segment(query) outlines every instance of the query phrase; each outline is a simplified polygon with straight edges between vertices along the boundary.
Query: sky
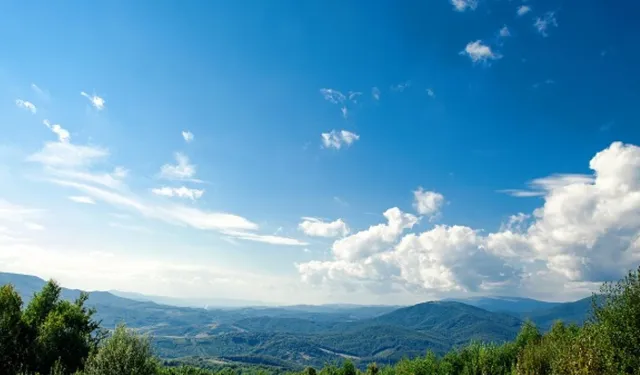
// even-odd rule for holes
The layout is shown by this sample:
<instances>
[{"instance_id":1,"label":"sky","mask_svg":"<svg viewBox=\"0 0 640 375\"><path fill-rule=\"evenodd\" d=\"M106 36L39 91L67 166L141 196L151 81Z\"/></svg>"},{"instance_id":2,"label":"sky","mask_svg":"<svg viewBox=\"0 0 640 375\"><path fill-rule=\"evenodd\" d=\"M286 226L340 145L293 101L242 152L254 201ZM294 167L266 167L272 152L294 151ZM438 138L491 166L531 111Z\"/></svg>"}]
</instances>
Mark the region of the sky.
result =
<instances>
[{"instance_id":1,"label":"sky","mask_svg":"<svg viewBox=\"0 0 640 375\"><path fill-rule=\"evenodd\" d=\"M439 298L487 295L520 296L561 301L581 298L640 264L640 99L638 3L632 2L525 0L277 1L114 1L102 2L1 2L0 16L0 271L31 274L87 290L117 290L186 298L233 298L281 304L316 303L406 304Z\"/></svg>"}]
</instances>

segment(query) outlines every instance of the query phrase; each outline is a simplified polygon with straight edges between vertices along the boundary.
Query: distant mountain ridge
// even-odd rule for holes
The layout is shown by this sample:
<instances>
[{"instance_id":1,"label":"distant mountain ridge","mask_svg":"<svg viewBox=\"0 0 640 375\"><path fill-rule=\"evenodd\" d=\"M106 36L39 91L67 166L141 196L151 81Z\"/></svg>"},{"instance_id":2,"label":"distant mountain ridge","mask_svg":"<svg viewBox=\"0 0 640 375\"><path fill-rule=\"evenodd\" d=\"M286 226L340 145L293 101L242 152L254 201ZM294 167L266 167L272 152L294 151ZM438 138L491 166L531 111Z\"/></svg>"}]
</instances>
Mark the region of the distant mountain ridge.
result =
<instances>
[{"instance_id":1,"label":"distant mountain ridge","mask_svg":"<svg viewBox=\"0 0 640 375\"><path fill-rule=\"evenodd\" d=\"M451 348L474 340L499 342L514 339L524 319L529 318L545 330L557 319L578 323L585 319L588 311L587 299L568 303L555 303L506 297L485 297L466 300L449 300L426 302L411 306L312 305L233 307L207 309L166 305L146 299L144 295L131 295L137 299L123 298L128 294L105 292L90 292L88 304L95 307L104 327L111 328L120 322L152 336L155 350L161 357L172 359L191 357L210 357L252 363L272 363L287 364L292 369L307 365L320 365L345 358L366 362L390 363L407 356L423 355L426 350L443 353ZM0 285L12 283L27 302L46 282L34 276L0 273ZM73 299L80 295L80 290L62 289L63 298Z\"/></svg>"}]
</instances>

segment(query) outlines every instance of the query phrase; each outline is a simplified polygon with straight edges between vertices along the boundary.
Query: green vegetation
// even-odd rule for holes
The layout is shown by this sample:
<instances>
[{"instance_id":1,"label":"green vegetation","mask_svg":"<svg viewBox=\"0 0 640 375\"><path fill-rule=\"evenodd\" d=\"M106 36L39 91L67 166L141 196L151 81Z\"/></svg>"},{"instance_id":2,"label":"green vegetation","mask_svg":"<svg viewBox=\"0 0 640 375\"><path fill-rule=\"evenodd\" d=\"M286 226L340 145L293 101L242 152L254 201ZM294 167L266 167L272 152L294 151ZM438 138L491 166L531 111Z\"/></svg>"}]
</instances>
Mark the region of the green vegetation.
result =
<instances>
[{"instance_id":1,"label":"green vegetation","mask_svg":"<svg viewBox=\"0 0 640 375\"><path fill-rule=\"evenodd\" d=\"M226 359L196 357L161 361L154 356L152 341L148 337L120 325L107 337L94 319L95 311L84 307L88 296L82 293L74 303L60 299L60 287L52 280L40 290L23 310L21 298L11 285L0 287L0 374L111 375L198 375L270 374L286 372L304 375L620 375L640 375L640 268L618 282L603 285L601 292L593 301L593 313L591 318L581 326L557 322L544 334L530 320L523 324L514 340L500 343L474 342L449 351L441 355L430 351L413 359L403 358L393 364L379 366L348 355L342 363L327 363L319 370L309 367L292 371L281 359L267 356L246 358L230 356ZM404 314L395 313L390 317L382 316L375 321L382 324L385 319L404 319L403 324L416 332L441 325L457 327L461 320L451 316L445 321L432 314L437 308L429 303L410 307ZM496 316L482 312L486 319L474 320L470 323L491 326L496 322ZM367 351L384 350L385 345L372 342ZM467 309L455 305L457 312L467 317ZM366 337L373 341L388 335ZM363 332L356 327L351 333ZM381 325L381 331L390 327Z\"/></svg>"}]
</instances>

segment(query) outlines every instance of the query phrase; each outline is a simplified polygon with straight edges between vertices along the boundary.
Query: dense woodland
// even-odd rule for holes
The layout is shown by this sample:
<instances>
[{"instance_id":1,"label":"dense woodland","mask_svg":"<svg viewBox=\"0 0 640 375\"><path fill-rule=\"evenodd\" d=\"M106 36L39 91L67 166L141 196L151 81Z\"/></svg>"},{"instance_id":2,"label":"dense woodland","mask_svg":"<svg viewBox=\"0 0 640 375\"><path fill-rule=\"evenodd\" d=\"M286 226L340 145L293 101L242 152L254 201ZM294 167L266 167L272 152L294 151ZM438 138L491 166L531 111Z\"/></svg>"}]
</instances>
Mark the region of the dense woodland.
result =
<instances>
[{"instance_id":1,"label":"dense woodland","mask_svg":"<svg viewBox=\"0 0 640 375\"><path fill-rule=\"evenodd\" d=\"M605 283L594 303L592 317L581 326L556 323L543 334L531 321L524 324L515 340L504 343L472 343L439 356L431 352L417 358L401 360L393 365L381 366L371 363L361 370L351 361L326 365L321 369L306 368L300 374L352 375L363 372L384 375L402 374L423 375L499 375L503 374L534 375L601 375L640 374L640 268L616 283ZM11 284L0 287L0 374L31 374L142 375L152 374L165 375L248 374L284 372L281 368L273 366L223 366L207 369L164 361L156 358L149 338L119 325L111 332L106 332L95 318L95 310L86 306L88 295L82 294L73 302L61 299L61 288L51 280L24 306L21 298ZM212 367L216 364L194 363Z\"/></svg>"}]
</instances>

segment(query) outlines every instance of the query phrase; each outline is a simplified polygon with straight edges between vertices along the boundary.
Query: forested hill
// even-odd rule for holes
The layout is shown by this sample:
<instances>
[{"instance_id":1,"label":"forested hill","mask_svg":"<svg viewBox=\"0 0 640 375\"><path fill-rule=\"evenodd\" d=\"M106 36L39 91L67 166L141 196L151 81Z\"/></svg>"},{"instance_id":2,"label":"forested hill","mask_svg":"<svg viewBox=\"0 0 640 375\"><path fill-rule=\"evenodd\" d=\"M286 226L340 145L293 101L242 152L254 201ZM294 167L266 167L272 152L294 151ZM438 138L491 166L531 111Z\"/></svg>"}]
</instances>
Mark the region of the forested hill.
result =
<instances>
[{"instance_id":1,"label":"forested hill","mask_svg":"<svg viewBox=\"0 0 640 375\"><path fill-rule=\"evenodd\" d=\"M510 299L505 309L504 299L491 298L468 301L434 301L407 307L385 306L332 305L320 306L256 307L213 309L192 308L163 305L148 301L123 298L108 292L90 292L87 304L97 309L97 316L104 328L112 328L123 322L130 327L151 335L156 353L163 358L189 360L195 358L214 358L219 361L269 364L293 368L304 365L319 366L327 362L347 358L360 362L393 363L404 357L422 355L427 350L442 353L471 341L502 342L514 339L525 318L530 318L540 326L546 328L556 319L579 323L585 319L590 307L588 299L561 304L522 299L520 306L517 299ZM0 273L0 285L11 283L26 301L45 284L44 280L32 276ZM79 290L63 289L62 296L66 299L76 299L80 294Z\"/></svg>"}]
</instances>

